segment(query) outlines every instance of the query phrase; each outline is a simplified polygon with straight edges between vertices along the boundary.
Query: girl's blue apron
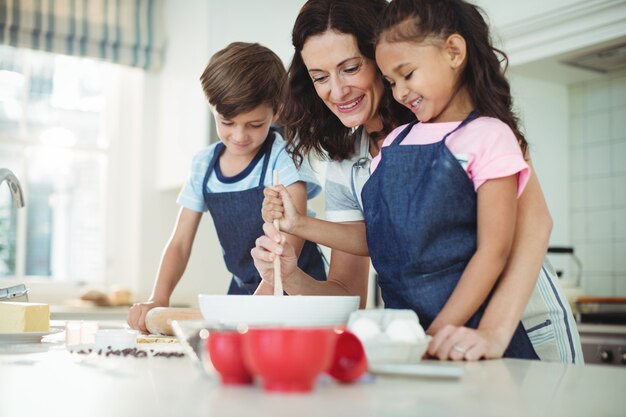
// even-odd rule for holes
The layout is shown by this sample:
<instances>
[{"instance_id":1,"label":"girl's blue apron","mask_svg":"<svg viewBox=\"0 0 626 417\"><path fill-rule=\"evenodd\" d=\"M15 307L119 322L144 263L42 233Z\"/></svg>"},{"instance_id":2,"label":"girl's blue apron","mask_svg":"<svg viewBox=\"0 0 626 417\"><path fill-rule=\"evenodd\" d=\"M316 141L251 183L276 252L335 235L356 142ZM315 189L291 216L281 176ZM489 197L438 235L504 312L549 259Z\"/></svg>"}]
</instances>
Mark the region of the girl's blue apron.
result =
<instances>
[{"instance_id":1,"label":"girl's blue apron","mask_svg":"<svg viewBox=\"0 0 626 417\"><path fill-rule=\"evenodd\" d=\"M274 139L274 133L272 129L259 152L264 154L262 170L258 186L254 188L242 191L213 193L207 191L208 180L216 165L219 157L225 148L222 142L217 145L203 180L203 191L204 201L211 214L223 252L226 267L233 275L229 289L227 294L253 294L261 281L260 276L255 268L250 252L255 245L255 240L264 233L262 228L263 222L261 215L262 208L264 183ZM305 241L298 262L300 268L317 280L326 280L326 274L323 259L318 247L313 242ZM255 157L250 164L256 164L259 158Z\"/></svg>"},{"instance_id":2,"label":"girl's blue apron","mask_svg":"<svg viewBox=\"0 0 626 417\"><path fill-rule=\"evenodd\" d=\"M424 145L399 145L418 121L411 123L402 131L390 146L382 148L382 157L379 165L363 188L362 194L369 252L374 266L379 275L381 292L386 308L411 309L415 311L426 330L441 310L455 288L466 266L476 251L477 229L477 198L472 182L460 164L445 144L447 137L476 118L478 112L472 112L462 123L436 143ZM538 358L523 327L520 322L504 356L531 359ZM477 328L488 301L487 299L465 325L469 327Z\"/></svg>"}]
</instances>

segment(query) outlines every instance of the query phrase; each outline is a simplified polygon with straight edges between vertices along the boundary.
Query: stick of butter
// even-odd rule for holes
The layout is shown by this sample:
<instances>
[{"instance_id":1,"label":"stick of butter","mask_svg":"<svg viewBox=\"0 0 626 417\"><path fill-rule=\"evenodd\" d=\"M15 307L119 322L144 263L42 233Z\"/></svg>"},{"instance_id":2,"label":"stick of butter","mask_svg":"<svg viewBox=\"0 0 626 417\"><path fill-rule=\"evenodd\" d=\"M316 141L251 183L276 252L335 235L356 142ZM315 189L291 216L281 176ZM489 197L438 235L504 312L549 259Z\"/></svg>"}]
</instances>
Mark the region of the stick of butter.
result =
<instances>
[{"instance_id":1,"label":"stick of butter","mask_svg":"<svg viewBox=\"0 0 626 417\"><path fill-rule=\"evenodd\" d=\"M0 302L0 333L37 332L49 332L50 326L50 307L48 304L38 303L14 302Z\"/></svg>"}]
</instances>

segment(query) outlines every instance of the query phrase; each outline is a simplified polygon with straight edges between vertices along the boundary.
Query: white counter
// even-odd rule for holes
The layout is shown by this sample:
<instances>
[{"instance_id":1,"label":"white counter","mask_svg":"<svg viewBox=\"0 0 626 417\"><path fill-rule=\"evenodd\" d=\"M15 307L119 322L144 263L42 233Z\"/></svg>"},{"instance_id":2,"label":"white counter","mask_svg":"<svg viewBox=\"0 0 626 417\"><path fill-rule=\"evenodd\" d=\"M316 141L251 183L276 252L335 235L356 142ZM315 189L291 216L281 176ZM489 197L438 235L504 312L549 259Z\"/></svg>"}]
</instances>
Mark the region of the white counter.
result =
<instances>
[{"instance_id":1,"label":"white counter","mask_svg":"<svg viewBox=\"0 0 626 417\"><path fill-rule=\"evenodd\" d=\"M107 417L208 416L353 416L357 417L378 416L390 417L395 416L481 416L551 416L626 416L626 370L599 366L577 366L513 360L498 360L462 364L465 372L462 378L455 380L379 377L353 385L340 385L322 377L312 394L265 394L258 385L241 388L224 387L214 378L203 373L186 358L121 358L69 354L62 345L55 345L48 352L32 353L0 354L0 417L74 416Z\"/></svg>"}]
</instances>

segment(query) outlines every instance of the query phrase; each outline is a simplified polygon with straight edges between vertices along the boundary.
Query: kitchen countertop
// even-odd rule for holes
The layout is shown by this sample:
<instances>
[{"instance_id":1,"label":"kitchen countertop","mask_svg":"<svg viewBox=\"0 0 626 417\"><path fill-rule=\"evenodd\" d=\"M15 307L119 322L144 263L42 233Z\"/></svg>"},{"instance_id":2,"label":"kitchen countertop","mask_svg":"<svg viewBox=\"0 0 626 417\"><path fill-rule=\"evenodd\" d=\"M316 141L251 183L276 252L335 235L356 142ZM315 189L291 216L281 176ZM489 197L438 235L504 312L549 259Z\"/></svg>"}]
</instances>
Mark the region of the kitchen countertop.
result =
<instances>
[{"instance_id":1,"label":"kitchen countertop","mask_svg":"<svg viewBox=\"0 0 626 417\"><path fill-rule=\"evenodd\" d=\"M77 303L73 304L54 304L50 305L51 319L56 320L126 320L130 306L98 306L88 303L84 303L80 304Z\"/></svg>"},{"instance_id":2,"label":"kitchen countertop","mask_svg":"<svg viewBox=\"0 0 626 417\"><path fill-rule=\"evenodd\" d=\"M465 369L461 379L410 378L370 376L353 385L340 385L322 376L312 394L265 394L258 385L249 387L223 387L215 377L205 373L188 358L165 357L128 358L82 355L68 352L62 343L41 346L37 349L0 353L0 417L59 416L151 416L286 416L430 416L499 416L623 416L626 409L626 369L593 365L579 366L516 360L497 360L458 364Z\"/></svg>"}]
</instances>

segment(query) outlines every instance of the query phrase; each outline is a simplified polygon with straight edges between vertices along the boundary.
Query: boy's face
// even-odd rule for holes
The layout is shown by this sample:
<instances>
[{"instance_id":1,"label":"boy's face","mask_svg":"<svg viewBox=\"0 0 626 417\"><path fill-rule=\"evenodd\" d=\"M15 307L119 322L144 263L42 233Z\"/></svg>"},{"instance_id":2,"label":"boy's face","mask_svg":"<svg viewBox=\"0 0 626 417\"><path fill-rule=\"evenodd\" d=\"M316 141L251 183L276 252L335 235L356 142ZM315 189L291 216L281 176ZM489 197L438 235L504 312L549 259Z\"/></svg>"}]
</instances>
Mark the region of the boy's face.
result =
<instances>
[{"instance_id":1,"label":"boy's face","mask_svg":"<svg viewBox=\"0 0 626 417\"><path fill-rule=\"evenodd\" d=\"M226 151L234 156L254 156L264 142L268 134L271 123L276 119L272 106L266 104L262 104L248 112L239 114L230 119L225 118L212 107L211 109L215 118L218 137L223 142L226 147Z\"/></svg>"}]
</instances>

